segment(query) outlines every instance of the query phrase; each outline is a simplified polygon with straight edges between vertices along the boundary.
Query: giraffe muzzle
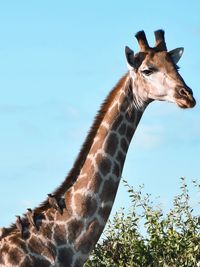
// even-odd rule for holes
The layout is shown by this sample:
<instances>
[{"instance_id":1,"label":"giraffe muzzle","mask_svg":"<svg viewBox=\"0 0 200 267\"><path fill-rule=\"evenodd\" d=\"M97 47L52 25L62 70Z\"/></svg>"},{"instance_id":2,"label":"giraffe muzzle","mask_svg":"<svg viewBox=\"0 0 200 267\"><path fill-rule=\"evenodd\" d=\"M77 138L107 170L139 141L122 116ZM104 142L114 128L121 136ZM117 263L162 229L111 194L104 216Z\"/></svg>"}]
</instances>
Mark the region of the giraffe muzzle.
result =
<instances>
[{"instance_id":1,"label":"giraffe muzzle","mask_svg":"<svg viewBox=\"0 0 200 267\"><path fill-rule=\"evenodd\" d=\"M193 93L191 89L188 87L181 87L177 88L177 91L175 97L177 105L181 108L192 108L196 105L196 101L194 97L193 98Z\"/></svg>"}]
</instances>

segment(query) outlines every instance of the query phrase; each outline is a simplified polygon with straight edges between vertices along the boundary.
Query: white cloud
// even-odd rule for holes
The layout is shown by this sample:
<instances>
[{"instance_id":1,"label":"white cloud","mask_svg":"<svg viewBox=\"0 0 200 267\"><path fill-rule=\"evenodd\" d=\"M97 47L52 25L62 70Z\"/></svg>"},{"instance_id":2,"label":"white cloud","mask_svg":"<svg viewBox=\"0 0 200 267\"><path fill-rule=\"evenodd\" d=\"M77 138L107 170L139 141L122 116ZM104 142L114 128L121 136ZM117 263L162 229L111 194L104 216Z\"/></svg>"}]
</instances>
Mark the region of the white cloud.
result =
<instances>
[{"instance_id":1,"label":"white cloud","mask_svg":"<svg viewBox=\"0 0 200 267\"><path fill-rule=\"evenodd\" d=\"M146 125L140 125L140 126L137 130L134 137L134 142L135 142L134 146L143 148L147 149L151 149L154 147L158 146L162 142L162 138L160 138L164 135L162 134L163 130L162 130L161 126L157 125L150 126Z\"/></svg>"}]
</instances>

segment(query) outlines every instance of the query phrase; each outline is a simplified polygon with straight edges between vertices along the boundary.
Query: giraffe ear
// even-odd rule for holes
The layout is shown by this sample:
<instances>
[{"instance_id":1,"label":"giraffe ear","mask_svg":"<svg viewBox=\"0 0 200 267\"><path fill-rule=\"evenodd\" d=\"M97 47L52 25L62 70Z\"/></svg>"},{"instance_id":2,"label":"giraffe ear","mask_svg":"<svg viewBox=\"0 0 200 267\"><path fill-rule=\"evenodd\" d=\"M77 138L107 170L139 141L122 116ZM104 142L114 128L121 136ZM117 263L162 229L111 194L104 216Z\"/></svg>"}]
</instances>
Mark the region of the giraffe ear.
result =
<instances>
[{"instance_id":1,"label":"giraffe ear","mask_svg":"<svg viewBox=\"0 0 200 267\"><path fill-rule=\"evenodd\" d=\"M183 54L184 50L184 48L182 47L178 48L175 49L170 51L169 53L174 63L177 64Z\"/></svg>"},{"instance_id":2,"label":"giraffe ear","mask_svg":"<svg viewBox=\"0 0 200 267\"><path fill-rule=\"evenodd\" d=\"M129 69L132 70L134 67L135 69L134 58L134 53L127 45L125 48L125 52L127 63Z\"/></svg>"}]
</instances>

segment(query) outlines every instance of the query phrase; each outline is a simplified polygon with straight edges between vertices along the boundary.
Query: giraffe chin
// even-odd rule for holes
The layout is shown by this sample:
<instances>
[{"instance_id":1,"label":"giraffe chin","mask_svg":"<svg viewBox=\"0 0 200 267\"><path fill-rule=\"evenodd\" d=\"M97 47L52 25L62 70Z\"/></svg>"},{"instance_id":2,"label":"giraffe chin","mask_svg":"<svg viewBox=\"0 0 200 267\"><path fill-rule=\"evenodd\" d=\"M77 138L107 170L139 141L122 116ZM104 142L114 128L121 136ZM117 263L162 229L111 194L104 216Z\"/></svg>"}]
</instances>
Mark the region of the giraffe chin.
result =
<instances>
[{"instance_id":1,"label":"giraffe chin","mask_svg":"<svg viewBox=\"0 0 200 267\"><path fill-rule=\"evenodd\" d=\"M192 100L184 99L180 99L176 101L176 103L178 106L179 107L183 109L192 108L196 105L196 102L194 98Z\"/></svg>"}]
</instances>

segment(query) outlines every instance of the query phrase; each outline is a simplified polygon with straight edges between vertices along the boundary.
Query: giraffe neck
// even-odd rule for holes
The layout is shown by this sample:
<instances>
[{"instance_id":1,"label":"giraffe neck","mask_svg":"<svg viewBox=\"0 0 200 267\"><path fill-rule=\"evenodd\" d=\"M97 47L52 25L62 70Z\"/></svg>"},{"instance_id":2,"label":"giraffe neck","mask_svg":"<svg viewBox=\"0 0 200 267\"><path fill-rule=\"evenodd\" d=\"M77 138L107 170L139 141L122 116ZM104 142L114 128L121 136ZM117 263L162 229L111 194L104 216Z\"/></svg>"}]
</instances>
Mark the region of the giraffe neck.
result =
<instances>
[{"instance_id":1,"label":"giraffe neck","mask_svg":"<svg viewBox=\"0 0 200 267\"><path fill-rule=\"evenodd\" d=\"M85 260L101 235L108 218L114 202L121 176L126 156L130 142L145 109L148 103L141 100L140 96L136 96L132 87L132 82L128 75L122 86L117 91L115 96L110 103L101 122L94 138L90 149L77 179L74 185L70 190L66 192L65 197L67 206L71 206L71 213L73 218L70 222L70 230L76 233L71 241L75 250L80 252Z\"/></svg>"},{"instance_id":2,"label":"giraffe neck","mask_svg":"<svg viewBox=\"0 0 200 267\"><path fill-rule=\"evenodd\" d=\"M0 241L0 266L57 266L82 267L89 254L98 240L103 230L109 216L116 194L123 168L124 163L130 142L147 104L136 92L138 91L130 77L126 75L111 92L103 105L83 148L75 164L80 163L74 167L75 171L70 172L71 176L57 190L58 196L63 198L65 206L62 214L57 210L45 202L44 204L34 210L38 218L37 227L29 223L25 217L23 220L26 235L23 238L18 229L14 225Z\"/></svg>"}]
</instances>

